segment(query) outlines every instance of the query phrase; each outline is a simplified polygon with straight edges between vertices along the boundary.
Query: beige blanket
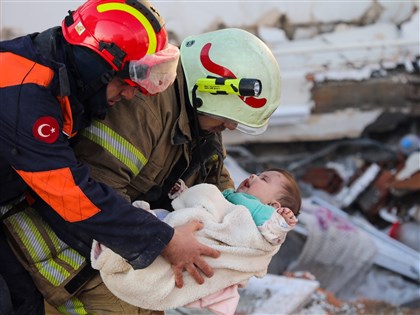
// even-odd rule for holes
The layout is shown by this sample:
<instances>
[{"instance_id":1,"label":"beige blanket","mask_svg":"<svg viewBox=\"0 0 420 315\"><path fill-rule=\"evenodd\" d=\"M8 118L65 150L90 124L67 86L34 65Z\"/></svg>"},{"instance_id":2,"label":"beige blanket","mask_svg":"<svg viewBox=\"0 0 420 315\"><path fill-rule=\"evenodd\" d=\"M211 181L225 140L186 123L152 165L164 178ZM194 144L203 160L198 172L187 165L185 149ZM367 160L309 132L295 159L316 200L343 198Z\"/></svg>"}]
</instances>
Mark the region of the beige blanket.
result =
<instances>
[{"instance_id":1,"label":"beige blanket","mask_svg":"<svg viewBox=\"0 0 420 315\"><path fill-rule=\"evenodd\" d=\"M213 278L206 278L204 285L198 285L188 273L184 271L184 285L181 289L176 287L173 273L168 262L160 256L146 269L134 270L124 259L107 248L95 242L92 251L92 267L98 269L106 286L119 298L129 303L146 309L159 310L171 309L185 305L233 284L246 284L247 280L253 276L262 277L267 274L267 268L272 256L279 250L280 245L272 245L262 237L249 212L244 206L234 205L227 201L214 185L200 184L188 189L172 202L175 211L170 213L165 219L168 224L174 227L181 225L193 219L201 220L204 224L204 228L196 233L197 239L204 244L208 245L220 251L221 255L218 259L209 258L205 259L215 271Z\"/></svg>"}]
</instances>

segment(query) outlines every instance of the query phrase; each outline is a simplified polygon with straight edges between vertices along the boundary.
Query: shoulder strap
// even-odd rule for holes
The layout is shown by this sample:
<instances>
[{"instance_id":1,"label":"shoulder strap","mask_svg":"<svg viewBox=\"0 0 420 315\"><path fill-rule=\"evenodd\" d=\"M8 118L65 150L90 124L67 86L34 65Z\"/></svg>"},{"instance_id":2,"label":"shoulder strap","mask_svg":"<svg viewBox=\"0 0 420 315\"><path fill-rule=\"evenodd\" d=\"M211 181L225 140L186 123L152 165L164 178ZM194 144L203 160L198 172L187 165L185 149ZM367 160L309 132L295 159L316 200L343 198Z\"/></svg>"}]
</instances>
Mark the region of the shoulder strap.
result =
<instances>
[{"instance_id":1,"label":"shoulder strap","mask_svg":"<svg viewBox=\"0 0 420 315\"><path fill-rule=\"evenodd\" d=\"M45 58L58 69L59 82L60 86L60 96L63 97L71 95L70 85L66 67L64 63L60 63L56 61L57 53L57 41L61 34L61 27L53 27L41 33L37 34L33 41L42 56Z\"/></svg>"}]
</instances>

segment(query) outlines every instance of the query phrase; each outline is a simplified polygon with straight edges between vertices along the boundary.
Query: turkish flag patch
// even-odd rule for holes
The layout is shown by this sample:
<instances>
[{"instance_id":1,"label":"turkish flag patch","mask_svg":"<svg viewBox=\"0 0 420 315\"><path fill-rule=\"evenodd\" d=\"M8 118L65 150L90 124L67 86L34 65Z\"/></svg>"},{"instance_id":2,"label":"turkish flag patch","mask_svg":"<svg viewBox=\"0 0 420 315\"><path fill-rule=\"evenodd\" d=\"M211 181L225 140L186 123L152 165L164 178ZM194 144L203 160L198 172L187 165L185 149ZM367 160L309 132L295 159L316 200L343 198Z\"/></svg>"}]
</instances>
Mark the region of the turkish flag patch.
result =
<instances>
[{"instance_id":1,"label":"turkish flag patch","mask_svg":"<svg viewBox=\"0 0 420 315\"><path fill-rule=\"evenodd\" d=\"M35 121L34 125L33 126L33 134L35 138L43 142L49 143L49 144L53 143L58 139L59 135L59 125L57 121L57 120L52 117L48 116L44 116Z\"/></svg>"}]
</instances>

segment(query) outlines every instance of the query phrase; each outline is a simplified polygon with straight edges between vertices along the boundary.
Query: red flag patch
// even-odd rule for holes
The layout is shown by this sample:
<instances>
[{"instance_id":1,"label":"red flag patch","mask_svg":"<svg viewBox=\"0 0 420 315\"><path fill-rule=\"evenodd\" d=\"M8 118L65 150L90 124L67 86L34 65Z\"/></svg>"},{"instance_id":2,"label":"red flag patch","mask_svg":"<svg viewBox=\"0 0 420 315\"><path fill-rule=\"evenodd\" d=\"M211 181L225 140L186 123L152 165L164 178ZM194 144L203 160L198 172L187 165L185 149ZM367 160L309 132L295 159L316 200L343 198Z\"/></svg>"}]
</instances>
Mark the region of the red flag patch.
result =
<instances>
[{"instance_id":1,"label":"red flag patch","mask_svg":"<svg viewBox=\"0 0 420 315\"><path fill-rule=\"evenodd\" d=\"M57 121L57 120L52 117L46 116L40 118L34 123L33 128L33 134L35 138L43 142L49 143L49 144L53 143L58 139L59 133L59 125Z\"/></svg>"}]
</instances>

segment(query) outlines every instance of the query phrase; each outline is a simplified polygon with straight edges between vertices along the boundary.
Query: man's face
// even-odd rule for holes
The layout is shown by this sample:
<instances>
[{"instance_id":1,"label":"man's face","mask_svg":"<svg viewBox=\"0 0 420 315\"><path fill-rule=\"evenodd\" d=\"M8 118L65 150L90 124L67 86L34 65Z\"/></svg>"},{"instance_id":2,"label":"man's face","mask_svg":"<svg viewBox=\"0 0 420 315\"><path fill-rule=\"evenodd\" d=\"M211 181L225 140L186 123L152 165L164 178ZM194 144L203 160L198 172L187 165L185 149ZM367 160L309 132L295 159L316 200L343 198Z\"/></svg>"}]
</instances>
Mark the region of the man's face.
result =
<instances>
[{"instance_id":1,"label":"man's face","mask_svg":"<svg viewBox=\"0 0 420 315\"><path fill-rule=\"evenodd\" d=\"M232 121L228 121L222 118L218 118L218 117L200 114L199 113L198 118L200 129L205 131L212 132L220 132L226 129L232 130L236 129L236 128L238 124L237 123Z\"/></svg>"},{"instance_id":2,"label":"man's face","mask_svg":"<svg viewBox=\"0 0 420 315\"><path fill-rule=\"evenodd\" d=\"M137 89L136 87L131 86L124 81L123 79L116 77L107 85L106 95L107 93L107 101L109 106L113 106L119 101L123 98L127 100L131 100L134 96Z\"/></svg>"}]
</instances>

